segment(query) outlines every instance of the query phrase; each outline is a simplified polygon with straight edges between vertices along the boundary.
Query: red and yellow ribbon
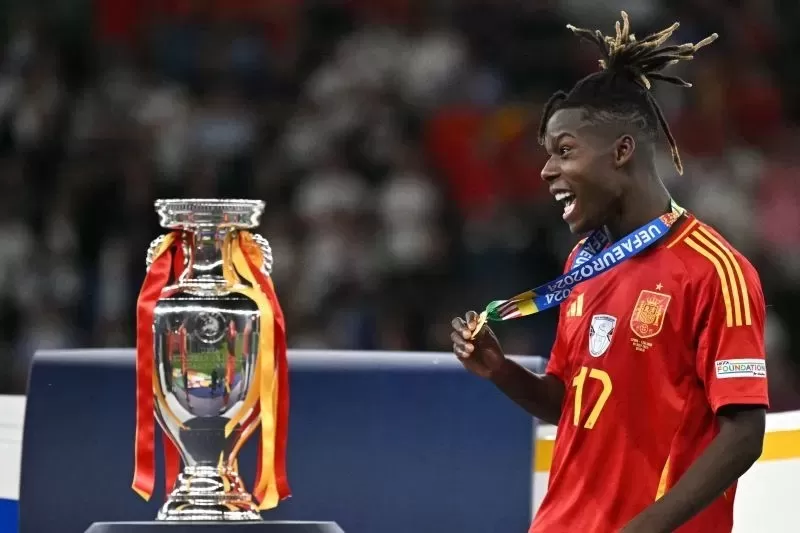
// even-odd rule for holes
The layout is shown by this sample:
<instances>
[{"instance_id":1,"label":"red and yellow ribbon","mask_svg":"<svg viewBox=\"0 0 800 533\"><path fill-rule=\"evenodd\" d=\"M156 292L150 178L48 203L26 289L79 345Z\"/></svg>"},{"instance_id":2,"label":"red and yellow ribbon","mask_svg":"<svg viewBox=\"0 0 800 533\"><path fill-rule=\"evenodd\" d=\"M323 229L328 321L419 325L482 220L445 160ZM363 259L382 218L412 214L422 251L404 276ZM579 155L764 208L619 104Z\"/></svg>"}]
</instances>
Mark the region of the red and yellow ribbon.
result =
<instances>
[{"instance_id":1,"label":"red and yellow ribbon","mask_svg":"<svg viewBox=\"0 0 800 533\"><path fill-rule=\"evenodd\" d=\"M169 494L173 490L179 474L181 466L181 458L180 453L176 445L166 432L162 432L162 445L164 457L165 479L165 494ZM173 279L178 279L186 269L184 250L180 239L176 239L174 245ZM188 348L185 327L184 329L179 349L184 353ZM160 395L161 390L157 383L158 375L154 372L154 393ZM161 404L163 408L168 409L168 405L162 397ZM191 239L191 233L187 236Z\"/></svg>"},{"instance_id":2,"label":"red and yellow ribbon","mask_svg":"<svg viewBox=\"0 0 800 533\"><path fill-rule=\"evenodd\" d=\"M281 400L288 395L288 387L281 387L280 369L285 367L285 329L282 312L277 302L272 285L259 268L263 260L262 252L248 232L240 232L238 236L232 236L226 240L223 255L223 268L226 279L233 287L232 292L237 292L253 300L259 309L261 326L257 351L254 363L256 369L251 386L240 410L226 425L226 435L230 435L238 426L245 428L240 442L244 442L255 430L260 422L261 430L259 443L256 483L253 493L259 501L261 510L275 508L280 500L290 495L286 475L285 458L288 403ZM231 454L231 459L235 460L238 448ZM239 275L248 285L241 284Z\"/></svg>"},{"instance_id":3,"label":"red and yellow ribbon","mask_svg":"<svg viewBox=\"0 0 800 533\"><path fill-rule=\"evenodd\" d=\"M155 433L153 375L154 359L154 346L153 317L155 306L161 295L162 289L168 284L173 266L172 246L176 239L177 234L173 232L167 235L154 254L154 258L146 274L137 302L136 388L136 427L134 461L134 476L132 487L143 499L148 500L152 496L155 480L155 462L154 445Z\"/></svg>"},{"instance_id":4,"label":"red and yellow ribbon","mask_svg":"<svg viewBox=\"0 0 800 533\"><path fill-rule=\"evenodd\" d=\"M278 495L281 499L289 497L291 493L286 472L286 455L288 439L289 399L289 380L285 320L272 281L263 271L264 258L261 250L248 232L242 232L239 237L241 246L248 266L262 290L270 301L274 311L275 349L275 356L278 374L277 405L275 445L275 472Z\"/></svg>"},{"instance_id":5,"label":"red and yellow ribbon","mask_svg":"<svg viewBox=\"0 0 800 533\"><path fill-rule=\"evenodd\" d=\"M226 437L239 428L243 433L228 460L230 466L235 467L239 450L260 424L261 434L258 443L257 471L254 494L262 510L271 509L290 494L286 471L286 454L288 431L288 366L286 354L285 321L272 282L262 270L264 259L260 248L247 231L227 235L222 247L223 271L230 292L241 294L255 302L259 310L261 326L251 385L239 411L225 426ZM154 308L173 271L176 279L184 270L183 248L177 245L180 232L170 233L156 252L142 287L137 306L137 421L134 490L147 501L151 497L154 484L154 395L159 394L154 370L154 338L152 329ZM177 446L164 434L164 446L167 493L171 491L180 470L180 457Z\"/></svg>"}]
</instances>

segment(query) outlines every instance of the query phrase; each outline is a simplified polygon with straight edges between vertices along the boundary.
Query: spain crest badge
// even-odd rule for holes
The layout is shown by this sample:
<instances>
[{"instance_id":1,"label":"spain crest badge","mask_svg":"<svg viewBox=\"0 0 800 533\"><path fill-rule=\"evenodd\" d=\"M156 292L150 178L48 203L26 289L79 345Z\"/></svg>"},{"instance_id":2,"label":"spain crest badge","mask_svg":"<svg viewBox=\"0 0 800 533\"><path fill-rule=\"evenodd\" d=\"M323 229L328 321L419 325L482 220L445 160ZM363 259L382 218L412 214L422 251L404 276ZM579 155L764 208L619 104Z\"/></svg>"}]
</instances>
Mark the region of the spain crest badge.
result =
<instances>
[{"instance_id":1,"label":"spain crest badge","mask_svg":"<svg viewBox=\"0 0 800 533\"><path fill-rule=\"evenodd\" d=\"M662 329L668 305L671 299L670 295L655 292L647 290L642 290L634 307L630 322L631 329L637 336L644 339L653 337L659 334Z\"/></svg>"}]
</instances>

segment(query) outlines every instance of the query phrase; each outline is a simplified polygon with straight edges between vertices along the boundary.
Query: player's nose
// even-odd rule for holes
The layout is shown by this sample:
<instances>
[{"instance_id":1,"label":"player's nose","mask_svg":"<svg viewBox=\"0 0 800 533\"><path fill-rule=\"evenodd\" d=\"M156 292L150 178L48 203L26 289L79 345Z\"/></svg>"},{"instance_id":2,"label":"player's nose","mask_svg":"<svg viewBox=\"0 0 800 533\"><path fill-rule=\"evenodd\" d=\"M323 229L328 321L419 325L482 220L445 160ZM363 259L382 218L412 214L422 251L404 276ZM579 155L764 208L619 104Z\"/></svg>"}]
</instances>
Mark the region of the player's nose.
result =
<instances>
[{"instance_id":1,"label":"player's nose","mask_svg":"<svg viewBox=\"0 0 800 533\"><path fill-rule=\"evenodd\" d=\"M546 182L550 183L554 180L560 176L560 171L557 164L553 160L551 157L544 166L541 171L541 179Z\"/></svg>"}]
</instances>

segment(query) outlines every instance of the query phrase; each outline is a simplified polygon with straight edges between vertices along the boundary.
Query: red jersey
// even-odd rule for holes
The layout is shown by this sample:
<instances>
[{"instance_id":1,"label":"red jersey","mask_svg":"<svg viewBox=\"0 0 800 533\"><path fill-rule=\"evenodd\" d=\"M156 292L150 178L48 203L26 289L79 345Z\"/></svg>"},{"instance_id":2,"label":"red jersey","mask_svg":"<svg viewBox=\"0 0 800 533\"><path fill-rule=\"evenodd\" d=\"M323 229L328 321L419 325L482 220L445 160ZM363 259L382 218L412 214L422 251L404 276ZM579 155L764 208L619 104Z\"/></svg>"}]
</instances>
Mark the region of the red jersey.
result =
<instances>
[{"instance_id":1,"label":"red jersey","mask_svg":"<svg viewBox=\"0 0 800 533\"><path fill-rule=\"evenodd\" d=\"M602 274L576 286L561 308L558 330L547 372L564 381L566 392L554 447L548 489L528 533L615 533L672 487L719 432L715 412L727 404L768 405L764 339L765 304L758 275L751 264L716 232L689 215L660 242ZM735 486L677 531L681 533L731 533Z\"/></svg>"}]
</instances>

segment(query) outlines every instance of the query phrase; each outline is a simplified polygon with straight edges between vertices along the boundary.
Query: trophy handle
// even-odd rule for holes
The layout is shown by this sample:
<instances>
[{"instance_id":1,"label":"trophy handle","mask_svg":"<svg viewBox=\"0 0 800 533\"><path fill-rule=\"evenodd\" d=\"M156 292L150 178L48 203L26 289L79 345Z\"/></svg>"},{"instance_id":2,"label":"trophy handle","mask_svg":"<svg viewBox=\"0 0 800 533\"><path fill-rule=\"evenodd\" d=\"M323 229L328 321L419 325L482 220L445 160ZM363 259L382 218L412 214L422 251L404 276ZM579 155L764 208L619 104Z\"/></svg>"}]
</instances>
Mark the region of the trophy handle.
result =
<instances>
[{"instance_id":1,"label":"trophy handle","mask_svg":"<svg viewBox=\"0 0 800 533\"><path fill-rule=\"evenodd\" d=\"M253 232L252 236L254 241L262 251L263 257L263 262L262 269L267 276L271 276L274 262L271 246L266 238L259 234ZM146 258L146 268L149 269L155 259L156 252L167 238L167 234L162 234L152 241L147 251ZM184 244L187 259L190 252L185 242Z\"/></svg>"},{"instance_id":2,"label":"trophy handle","mask_svg":"<svg viewBox=\"0 0 800 533\"><path fill-rule=\"evenodd\" d=\"M167 234L162 234L152 241L149 246L147 251L145 263L148 271L155 259L155 255L157 251L161 246L167 237Z\"/></svg>"},{"instance_id":3,"label":"trophy handle","mask_svg":"<svg viewBox=\"0 0 800 533\"><path fill-rule=\"evenodd\" d=\"M253 233L252 235L254 242L258 245L262 252L263 256L263 264L262 269L267 276L271 276L273 268L273 256L270 244L266 238L259 234Z\"/></svg>"}]
</instances>

